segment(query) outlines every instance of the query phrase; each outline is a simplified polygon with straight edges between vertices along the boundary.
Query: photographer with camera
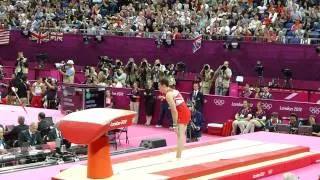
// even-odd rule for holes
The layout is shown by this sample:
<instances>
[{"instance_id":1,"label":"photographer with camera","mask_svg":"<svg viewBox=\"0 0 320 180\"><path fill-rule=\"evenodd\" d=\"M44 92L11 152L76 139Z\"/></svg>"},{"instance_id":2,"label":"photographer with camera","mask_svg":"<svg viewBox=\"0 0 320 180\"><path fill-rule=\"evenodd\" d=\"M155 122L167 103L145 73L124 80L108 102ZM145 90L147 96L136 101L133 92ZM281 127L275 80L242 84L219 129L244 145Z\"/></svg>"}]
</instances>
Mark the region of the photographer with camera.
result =
<instances>
[{"instance_id":1,"label":"photographer with camera","mask_svg":"<svg viewBox=\"0 0 320 180\"><path fill-rule=\"evenodd\" d=\"M98 81L97 74L94 67L87 66L85 67L86 71L85 75L86 79L85 84L89 84L93 85L98 84Z\"/></svg>"},{"instance_id":2,"label":"photographer with camera","mask_svg":"<svg viewBox=\"0 0 320 180\"><path fill-rule=\"evenodd\" d=\"M200 73L200 77L201 81L200 84L201 88L201 92L205 95L210 93L212 87L214 75L214 71L211 69L209 64L205 64L202 69Z\"/></svg>"},{"instance_id":3,"label":"photographer with camera","mask_svg":"<svg viewBox=\"0 0 320 180\"><path fill-rule=\"evenodd\" d=\"M74 61L72 60L68 60L65 66L65 70L62 69L64 68L59 68L60 73L63 74L63 83L69 84L73 84L74 82L75 71L74 66Z\"/></svg>"},{"instance_id":4,"label":"photographer with camera","mask_svg":"<svg viewBox=\"0 0 320 180\"><path fill-rule=\"evenodd\" d=\"M3 70L3 66L1 64L0 67L0 80L4 80L3 79L5 76L5 74Z\"/></svg>"},{"instance_id":5,"label":"photographer with camera","mask_svg":"<svg viewBox=\"0 0 320 180\"><path fill-rule=\"evenodd\" d=\"M109 74L109 69L107 68L103 68L105 69L101 69L98 74L97 79L98 77L98 85L105 86L107 86L111 84L110 81L111 80L112 82L112 78Z\"/></svg>"},{"instance_id":6,"label":"photographer with camera","mask_svg":"<svg viewBox=\"0 0 320 180\"><path fill-rule=\"evenodd\" d=\"M126 84L128 87L132 87L134 83L136 83L138 78L137 71L138 73L138 69L136 64L135 63L133 58L129 58L128 62L125 68L125 71L127 75L126 80Z\"/></svg>"},{"instance_id":7,"label":"photographer with camera","mask_svg":"<svg viewBox=\"0 0 320 180\"><path fill-rule=\"evenodd\" d=\"M119 88L126 87L126 83L127 75L122 69L123 68L116 69L116 72L114 74L114 85L112 86Z\"/></svg>"},{"instance_id":8,"label":"photographer with camera","mask_svg":"<svg viewBox=\"0 0 320 180\"><path fill-rule=\"evenodd\" d=\"M163 66L158 58L156 61L155 59L154 66L152 68L152 80L154 85L153 85L155 90L158 90L159 80L163 78L164 78L164 72L166 69L164 65Z\"/></svg>"},{"instance_id":9,"label":"photographer with camera","mask_svg":"<svg viewBox=\"0 0 320 180\"><path fill-rule=\"evenodd\" d=\"M23 52L19 51L21 52L18 52L18 56L17 61L15 65L15 74L18 75L16 74L21 73L27 75L28 73L28 65L29 65L27 61L27 58L24 57Z\"/></svg>"},{"instance_id":10,"label":"photographer with camera","mask_svg":"<svg viewBox=\"0 0 320 180\"><path fill-rule=\"evenodd\" d=\"M165 65L166 70L164 72L165 79L166 77L169 81L169 85L170 87L175 89L176 83L175 75L176 71L176 66L173 64L169 64Z\"/></svg>"},{"instance_id":11,"label":"photographer with camera","mask_svg":"<svg viewBox=\"0 0 320 180\"><path fill-rule=\"evenodd\" d=\"M48 109L56 109L57 107L56 100L57 102L57 86L56 81L55 79L47 78L44 81L44 82L46 86L46 90L44 100L44 107Z\"/></svg>"},{"instance_id":12,"label":"photographer with camera","mask_svg":"<svg viewBox=\"0 0 320 180\"><path fill-rule=\"evenodd\" d=\"M232 76L232 72L230 68L229 67L229 62L227 61L225 61L223 65L220 65L218 69L216 71L214 75L215 78L216 76L215 87L215 94L218 95L226 96L228 94L230 82Z\"/></svg>"},{"instance_id":13,"label":"photographer with camera","mask_svg":"<svg viewBox=\"0 0 320 180\"><path fill-rule=\"evenodd\" d=\"M146 89L148 86L148 81L151 81L151 69L150 65L145 58L143 58L138 71L139 77L140 87L144 89Z\"/></svg>"}]
</instances>

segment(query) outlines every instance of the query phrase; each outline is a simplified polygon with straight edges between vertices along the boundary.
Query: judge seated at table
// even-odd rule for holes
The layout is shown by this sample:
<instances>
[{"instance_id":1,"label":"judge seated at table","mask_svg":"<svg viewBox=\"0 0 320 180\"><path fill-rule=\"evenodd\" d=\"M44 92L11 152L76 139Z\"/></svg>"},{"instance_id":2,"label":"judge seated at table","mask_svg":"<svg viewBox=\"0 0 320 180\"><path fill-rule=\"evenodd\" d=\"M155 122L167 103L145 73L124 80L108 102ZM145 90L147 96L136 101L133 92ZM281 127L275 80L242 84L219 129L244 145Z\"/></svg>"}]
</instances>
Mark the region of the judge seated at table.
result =
<instances>
[{"instance_id":1,"label":"judge seated at table","mask_svg":"<svg viewBox=\"0 0 320 180\"><path fill-rule=\"evenodd\" d=\"M40 132L37 131L38 127L38 124L36 122L32 122L30 125L28 130L22 131L19 135L19 147L28 145L33 146L44 144L43 143L43 141L41 137Z\"/></svg>"},{"instance_id":2,"label":"judge seated at table","mask_svg":"<svg viewBox=\"0 0 320 180\"><path fill-rule=\"evenodd\" d=\"M47 137L46 140L48 142L56 141L57 138L63 139L63 138L60 131L59 130L56 126L52 126L50 131L49 132Z\"/></svg>"},{"instance_id":3,"label":"judge seated at table","mask_svg":"<svg viewBox=\"0 0 320 180\"><path fill-rule=\"evenodd\" d=\"M299 126L299 122L296 114L295 113L291 113L289 118L290 132L292 133L296 133Z\"/></svg>"},{"instance_id":4,"label":"judge seated at table","mask_svg":"<svg viewBox=\"0 0 320 180\"><path fill-rule=\"evenodd\" d=\"M265 127L265 131L271 132L275 132L276 130L277 123L278 124L282 123L281 122L278 117L278 113L277 112L273 112L271 115L271 118L270 119L266 121Z\"/></svg>"},{"instance_id":5,"label":"judge seated at table","mask_svg":"<svg viewBox=\"0 0 320 180\"><path fill-rule=\"evenodd\" d=\"M316 124L315 119L316 118L315 115L310 115L308 118L308 119L303 120L299 121L299 126L314 126L312 125Z\"/></svg>"},{"instance_id":6,"label":"judge seated at table","mask_svg":"<svg viewBox=\"0 0 320 180\"><path fill-rule=\"evenodd\" d=\"M1 126L0 128L0 154L5 153L5 149L9 148L8 147L6 141L4 139L4 130Z\"/></svg>"},{"instance_id":7,"label":"judge seated at table","mask_svg":"<svg viewBox=\"0 0 320 180\"><path fill-rule=\"evenodd\" d=\"M19 140L18 139L19 134L23 131L28 129L29 128L28 125L25 125L25 117L21 116L19 116L18 119L18 125L13 127L13 129L12 130L5 133L5 136L8 141L11 141L9 142L10 146L16 147L15 146L15 141Z\"/></svg>"}]
</instances>

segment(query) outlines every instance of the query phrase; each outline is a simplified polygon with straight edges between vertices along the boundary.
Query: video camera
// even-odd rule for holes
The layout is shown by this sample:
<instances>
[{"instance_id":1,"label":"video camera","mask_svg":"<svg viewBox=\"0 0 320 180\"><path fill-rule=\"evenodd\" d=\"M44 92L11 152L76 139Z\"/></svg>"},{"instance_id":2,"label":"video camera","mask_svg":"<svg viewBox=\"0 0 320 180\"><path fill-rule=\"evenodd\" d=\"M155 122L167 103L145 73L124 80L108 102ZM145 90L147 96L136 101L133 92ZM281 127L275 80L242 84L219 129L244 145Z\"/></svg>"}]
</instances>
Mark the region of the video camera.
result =
<instances>
[{"instance_id":1,"label":"video camera","mask_svg":"<svg viewBox=\"0 0 320 180\"><path fill-rule=\"evenodd\" d=\"M55 63L55 68L58 69L65 69L66 64L65 61L61 61L60 63Z\"/></svg>"},{"instance_id":2,"label":"video camera","mask_svg":"<svg viewBox=\"0 0 320 180\"><path fill-rule=\"evenodd\" d=\"M258 76L259 77L263 77L264 68L260 61L258 61L255 67L255 72L257 72Z\"/></svg>"},{"instance_id":3,"label":"video camera","mask_svg":"<svg viewBox=\"0 0 320 180\"><path fill-rule=\"evenodd\" d=\"M108 56L99 56L98 59L99 59L99 63L98 66L100 70L103 69L113 67L113 61L111 59L110 60Z\"/></svg>"}]
</instances>

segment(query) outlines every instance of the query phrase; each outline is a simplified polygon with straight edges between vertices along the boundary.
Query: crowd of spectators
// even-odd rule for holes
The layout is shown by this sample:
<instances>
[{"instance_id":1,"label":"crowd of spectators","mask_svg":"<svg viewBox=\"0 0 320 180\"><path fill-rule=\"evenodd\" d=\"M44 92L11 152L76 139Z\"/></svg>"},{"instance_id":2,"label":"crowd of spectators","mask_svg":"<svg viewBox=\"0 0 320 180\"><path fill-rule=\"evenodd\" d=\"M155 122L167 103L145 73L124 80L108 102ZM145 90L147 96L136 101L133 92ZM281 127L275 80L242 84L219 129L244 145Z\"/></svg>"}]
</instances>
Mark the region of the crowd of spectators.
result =
<instances>
[{"instance_id":1,"label":"crowd of spectators","mask_svg":"<svg viewBox=\"0 0 320 180\"><path fill-rule=\"evenodd\" d=\"M59 1L55 0L5 0L1 1L0 12L0 25L12 28L21 28L33 31L49 28L60 30L65 33L73 32L83 28L88 34L98 32L102 34L109 32L126 32L134 36L141 37L152 37L151 31L166 39L167 34L173 39L188 38L194 38L200 34L207 35L206 39L217 39L227 36L231 36L246 40L257 39L262 39L267 42L282 42L295 41L296 43L310 43L310 41L303 42L302 38L318 38L320 27L319 21L320 15L320 6L318 0L215 0L182 0L178 1L174 0L150 0L144 1L130 0L63 0Z\"/></svg>"}]
</instances>

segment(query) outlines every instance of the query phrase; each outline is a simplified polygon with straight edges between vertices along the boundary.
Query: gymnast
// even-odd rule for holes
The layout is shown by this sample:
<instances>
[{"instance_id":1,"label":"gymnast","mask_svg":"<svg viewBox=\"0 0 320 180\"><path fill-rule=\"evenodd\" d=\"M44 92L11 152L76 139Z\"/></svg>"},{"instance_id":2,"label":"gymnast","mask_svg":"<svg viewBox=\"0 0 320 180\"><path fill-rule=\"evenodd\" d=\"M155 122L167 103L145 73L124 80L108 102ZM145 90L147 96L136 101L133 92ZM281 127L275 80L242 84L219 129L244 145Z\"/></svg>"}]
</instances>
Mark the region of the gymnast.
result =
<instances>
[{"instance_id":1,"label":"gymnast","mask_svg":"<svg viewBox=\"0 0 320 180\"><path fill-rule=\"evenodd\" d=\"M166 97L166 101L168 102L172 117L174 125L175 131L177 134L177 141L176 158L180 160L182 153L186 136L186 129L189 122L191 118L191 113L185 102L183 97L182 96L179 91L176 90L169 87L169 81L166 79L161 79L159 83L159 90L163 93L164 93Z\"/></svg>"}]
</instances>

